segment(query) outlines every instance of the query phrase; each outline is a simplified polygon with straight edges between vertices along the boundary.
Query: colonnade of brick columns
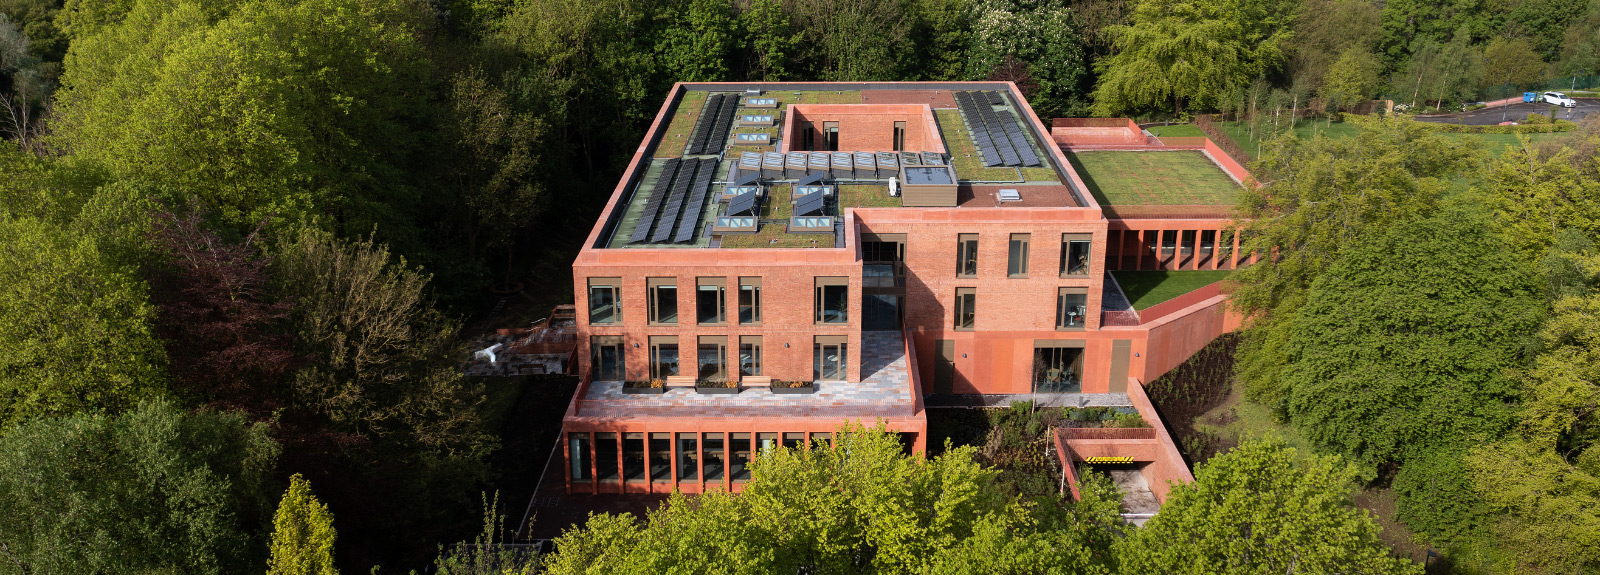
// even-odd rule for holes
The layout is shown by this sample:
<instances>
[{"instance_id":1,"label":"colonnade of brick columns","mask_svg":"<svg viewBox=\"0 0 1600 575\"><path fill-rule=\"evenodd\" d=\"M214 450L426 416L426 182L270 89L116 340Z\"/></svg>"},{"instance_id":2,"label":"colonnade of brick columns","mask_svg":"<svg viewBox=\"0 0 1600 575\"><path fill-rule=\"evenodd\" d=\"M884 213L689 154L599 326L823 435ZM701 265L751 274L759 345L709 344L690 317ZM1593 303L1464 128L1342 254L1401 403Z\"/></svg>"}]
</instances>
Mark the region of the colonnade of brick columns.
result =
<instances>
[{"instance_id":1,"label":"colonnade of brick columns","mask_svg":"<svg viewBox=\"0 0 1600 575\"><path fill-rule=\"evenodd\" d=\"M1240 233L1215 227L1192 227L1176 225L1170 227L1157 227L1150 229L1112 229L1108 231L1108 247L1106 251L1106 270L1228 270L1256 262L1256 254L1240 254ZM1211 236L1209 249L1202 250L1207 233ZM1189 255L1185 259L1186 247Z\"/></svg>"}]
</instances>

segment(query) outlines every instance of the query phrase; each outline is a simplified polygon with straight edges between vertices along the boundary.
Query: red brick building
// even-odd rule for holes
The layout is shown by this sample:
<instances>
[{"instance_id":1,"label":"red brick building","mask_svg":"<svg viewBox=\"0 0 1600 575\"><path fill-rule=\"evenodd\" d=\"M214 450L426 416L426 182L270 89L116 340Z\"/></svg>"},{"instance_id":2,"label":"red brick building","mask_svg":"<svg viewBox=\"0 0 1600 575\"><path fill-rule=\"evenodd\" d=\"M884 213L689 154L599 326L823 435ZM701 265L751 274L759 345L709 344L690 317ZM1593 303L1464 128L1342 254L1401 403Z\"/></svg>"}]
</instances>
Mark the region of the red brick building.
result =
<instances>
[{"instance_id":1,"label":"red brick building","mask_svg":"<svg viewBox=\"0 0 1600 575\"><path fill-rule=\"evenodd\" d=\"M1127 400L1128 387L1163 373L1235 324L1214 284L1141 311L1132 308L1108 271L1122 269L1229 269L1242 262L1224 209L1166 202L1155 189L1154 203L1187 219L1144 205L1117 206L1134 216L1118 218L1098 198L1121 188L1080 175L1067 155L1077 146L1105 149L1096 166L1129 160L1111 153L1154 153L1138 161L1203 157L1222 180L1248 177L1204 147L1144 141L1136 126L1089 126L1083 134L1112 133L1110 141L1074 142L1071 124L1047 129L1011 83L876 83L680 84L674 87L574 264L580 386L564 420L563 456L569 492L629 493L739 489L751 456L765 445L798 445L825 438L844 422L880 423L900 433L908 450L924 450L927 441L926 404L1019 395Z\"/></svg>"}]
</instances>

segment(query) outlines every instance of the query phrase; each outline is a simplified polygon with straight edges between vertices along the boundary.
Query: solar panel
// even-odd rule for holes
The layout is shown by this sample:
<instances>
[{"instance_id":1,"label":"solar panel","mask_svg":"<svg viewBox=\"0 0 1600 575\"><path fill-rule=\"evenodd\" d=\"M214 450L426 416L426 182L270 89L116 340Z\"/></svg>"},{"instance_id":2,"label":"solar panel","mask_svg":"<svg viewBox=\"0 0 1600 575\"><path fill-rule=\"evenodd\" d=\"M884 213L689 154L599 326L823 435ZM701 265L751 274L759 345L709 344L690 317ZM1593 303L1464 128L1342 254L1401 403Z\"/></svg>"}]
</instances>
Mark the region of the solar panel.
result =
<instances>
[{"instance_id":1,"label":"solar panel","mask_svg":"<svg viewBox=\"0 0 1600 575\"><path fill-rule=\"evenodd\" d=\"M1003 95L997 91L985 92L988 102L993 105L1001 105L1005 103Z\"/></svg>"},{"instance_id":2,"label":"solar panel","mask_svg":"<svg viewBox=\"0 0 1600 575\"><path fill-rule=\"evenodd\" d=\"M758 194L753 192L739 195L731 200L727 209L726 215L755 215L754 210L755 204Z\"/></svg>"},{"instance_id":3,"label":"solar panel","mask_svg":"<svg viewBox=\"0 0 1600 575\"><path fill-rule=\"evenodd\" d=\"M738 109L736 96L730 96L724 99L722 108L717 115L716 122L708 135L704 153L709 154L721 154L726 145L729 133L731 129L734 117Z\"/></svg>"},{"instance_id":4,"label":"solar panel","mask_svg":"<svg viewBox=\"0 0 1600 575\"><path fill-rule=\"evenodd\" d=\"M796 186L808 186L822 182L825 176L824 172L813 171L802 177L796 184Z\"/></svg>"},{"instance_id":5,"label":"solar panel","mask_svg":"<svg viewBox=\"0 0 1600 575\"><path fill-rule=\"evenodd\" d=\"M671 195L663 206L660 218L650 239L653 244L667 241L672 237L675 227L683 212L684 205L698 162L688 161L681 167L673 182Z\"/></svg>"},{"instance_id":6,"label":"solar panel","mask_svg":"<svg viewBox=\"0 0 1600 575\"><path fill-rule=\"evenodd\" d=\"M753 168L746 168L746 164L747 158L741 158L740 165L742 171L734 183L735 186L748 186L756 184L760 178L758 174L760 163L758 155Z\"/></svg>"},{"instance_id":7,"label":"solar panel","mask_svg":"<svg viewBox=\"0 0 1600 575\"><path fill-rule=\"evenodd\" d=\"M717 164L717 159L704 159L699 161L699 168L691 189L688 203L682 213L673 242L678 243L692 241L695 235L703 207L715 175Z\"/></svg>"},{"instance_id":8,"label":"solar panel","mask_svg":"<svg viewBox=\"0 0 1600 575\"><path fill-rule=\"evenodd\" d=\"M1001 123L1007 126L1006 132L1011 144L1016 150L1023 165L1034 166L1039 165L1039 159L1033 152L1025 137L1022 133L1017 118L1008 111L1004 111L1001 116Z\"/></svg>"},{"instance_id":9,"label":"solar panel","mask_svg":"<svg viewBox=\"0 0 1600 575\"><path fill-rule=\"evenodd\" d=\"M814 193L802 197L795 206L794 214L800 216L805 216L819 214L824 210L826 202L826 194L820 193Z\"/></svg>"},{"instance_id":10,"label":"solar panel","mask_svg":"<svg viewBox=\"0 0 1600 575\"><path fill-rule=\"evenodd\" d=\"M723 106L724 96L720 94L713 94L707 98L706 102L691 134L689 145L686 153L690 155L697 155L703 153L708 141L709 135L716 121Z\"/></svg>"},{"instance_id":11,"label":"solar panel","mask_svg":"<svg viewBox=\"0 0 1600 575\"><path fill-rule=\"evenodd\" d=\"M668 195L672 179L678 170L681 161L675 158L666 160L663 164L663 169L657 176L651 195L647 200L644 210L630 237L629 243L640 243L646 241L663 202Z\"/></svg>"}]
</instances>

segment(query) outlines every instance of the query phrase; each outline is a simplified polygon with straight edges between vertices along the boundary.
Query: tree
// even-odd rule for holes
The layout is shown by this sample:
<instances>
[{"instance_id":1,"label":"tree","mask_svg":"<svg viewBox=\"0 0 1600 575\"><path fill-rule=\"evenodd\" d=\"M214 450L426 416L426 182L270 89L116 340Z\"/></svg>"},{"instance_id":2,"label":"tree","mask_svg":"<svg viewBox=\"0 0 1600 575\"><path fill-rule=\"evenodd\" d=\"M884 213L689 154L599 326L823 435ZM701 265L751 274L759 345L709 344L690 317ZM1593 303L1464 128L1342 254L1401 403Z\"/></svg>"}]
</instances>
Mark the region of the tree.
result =
<instances>
[{"instance_id":1,"label":"tree","mask_svg":"<svg viewBox=\"0 0 1600 575\"><path fill-rule=\"evenodd\" d=\"M906 16L912 5L911 0L800 0L791 5L793 18L801 30L800 59L808 69L810 78L827 81L881 81L901 78L911 74L915 52L911 36L916 22Z\"/></svg>"},{"instance_id":2,"label":"tree","mask_svg":"<svg viewBox=\"0 0 1600 575\"><path fill-rule=\"evenodd\" d=\"M1484 51L1484 77L1496 82L1512 84L1520 88L1533 87L1544 78L1544 62L1525 39L1514 39L1496 38L1488 44Z\"/></svg>"},{"instance_id":3,"label":"tree","mask_svg":"<svg viewBox=\"0 0 1600 575\"><path fill-rule=\"evenodd\" d=\"M37 153L42 151L41 133L49 95L54 88L53 74L54 66L46 65L31 49L30 40L4 12L0 12L0 133L17 142L22 149Z\"/></svg>"},{"instance_id":4,"label":"tree","mask_svg":"<svg viewBox=\"0 0 1600 575\"><path fill-rule=\"evenodd\" d=\"M1066 4L1058 2L1027 2L1016 0L983 0L977 4L967 63L969 79L1017 79L1025 76L1035 88L1023 91L1040 117L1082 115L1088 107L1083 89L1087 72L1081 39L1071 11ZM1007 64L1020 65L1026 74L1002 75Z\"/></svg>"},{"instance_id":5,"label":"tree","mask_svg":"<svg viewBox=\"0 0 1600 575\"><path fill-rule=\"evenodd\" d=\"M1100 115L1117 115L1169 106L1174 115L1181 114L1185 107L1207 108L1215 105L1229 86L1242 78L1248 78L1245 50L1238 30L1222 17L1219 4L1212 2L1176 2L1168 0L1144 0L1138 3L1127 25L1107 27L1106 32L1112 39L1113 54L1096 62L1095 67L1100 76L1095 92L1095 112Z\"/></svg>"},{"instance_id":6,"label":"tree","mask_svg":"<svg viewBox=\"0 0 1600 575\"><path fill-rule=\"evenodd\" d=\"M1365 511L1352 505L1349 495L1357 472L1338 458L1304 455L1271 440L1254 440L1213 458L1197 470L1195 483L1174 486L1160 513L1116 546L1125 574L1218 573L1423 573L1422 567L1406 559L1392 557L1388 548L1378 540L1379 527Z\"/></svg>"},{"instance_id":7,"label":"tree","mask_svg":"<svg viewBox=\"0 0 1600 575\"><path fill-rule=\"evenodd\" d=\"M1329 70L1340 57L1350 50L1363 50L1370 53L1376 46L1381 31L1379 25L1380 8L1368 0L1310 0L1298 13L1289 49L1290 67L1296 84L1320 89Z\"/></svg>"},{"instance_id":8,"label":"tree","mask_svg":"<svg viewBox=\"0 0 1600 575\"><path fill-rule=\"evenodd\" d=\"M333 563L333 549L337 534L333 526L333 517L325 505L318 501L310 488L310 483L298 473L290 478L290 486L282 497L274 517L267 575L338 575Z\"/></svg>"},{"instance_id":9,"label":"tree","mask_svg":"<svg viewBox=\"0 0 1600 575\"><path fill-rule=\"evenodd\" d=\"M1374 55L1363 49L1353 48L1345 51L1329 69L1327 75L1323 81L1321 92L1331 108L1345 110L1353 107L1369 99L1378 87L1381 66Z\"/></svg>"},{"instance_id":10,"label":"tree","mask_svg":"<svg viewBox=\"0 0 1600 575\"><path fill-rule=\"evenodd\" d=\"M1288 136L1271 142L1254 171L1264 186L1244 188L1238 215L1246 221L1242 252L1271 255L1231 275L1237 286L1229 301L1253 318L1239 357L1241 382L1252 399L1277 407L1282 399L1277 377L1285 362L1281 345L1286 341L1288 324L1312 283L1362 237L1379 234L1392 223L1431 212L1437 206L1454 174L1468 167L1474 155L1471 148L1407 119L1351 119L1360 129L1355 138L1333 139L1320 135L1306 142Z\"/></svg>"},{"instance_id":11,"label":"tree","mask_svg":"<svg viewBox=\"0 0 1600 575\"><path fill-rule=\"evenodd\" d=\"M727 81L729 72L728 62L735 40L735 24L729 0L686 0L687 5L672 13L672 20L662 32L656 52L662 56L662 65L672 80L688 82Z\"/></svg>"},{"instance_id":12,"label":"tree","mask_svg":"<svg viewBox=\"0 0 1600 575\"><path fill-rule=\"evenodd\" d=\"M913 35L920 39L918 60L923 64L919 80L956 81L967 77L968 48L971 43L972 30L976 13L974 0L917 0L916 7L917 28Z\"/></svg>"},{"instance_id":13,"label":"tree","mask_svg":"<svg viewBox=\"0 0 1600 575\"><path fill-rule=\"evenodd\" d=\"M1570 75L1587 75L1600 74L1600 3L1591 2L1586 13L1575 17L1569 23L1560 46L1560 62L1563 72Z\"/></svg>"},{"instance_id":14,"label":"tree","mask_svg":"<svg viewBox=\"0 0 1600 575\"><path fill-rule=\"evenodd\" d=\"M1600 181L1582 169L1585 161L1573 148L1564 146L1550 155L1525 145L1509 147L1501 157L1490 165L1485 180L1486 202L1505 241L1514 251L1530 259L1537 257L1552 245L1561 230L1572 229L1591 235L1600 234Z\"/></svg>"},{"instance_id":15,"label":"tree","mask_svg":"<svg viewBox=\"0 0 1600 575\"><path fill-rule=\"evenodd\" d=\"M742 34L747 61L743 77L755 81L776 81L788 79L791 59L795 57L801 38L778 0L752 0L748 6L738 14L739 28Z\"/></svg>"},{"instance_id":16,"label":"tree","mask_svg":"<svg viewBox=\"0 0 1600 575\"><path fill-rule=\"evenodd\" d=\"M628 515L593 515L583 529L565 533L543 565L552 574L663 571L716 565L728 572L937 573L991 572L1112 573L1107 550L1118 518L1114 488L1106 482L1086 490L1087 500L1079 504L1076 528L1053 530L1056 525L1032 523L1028 509L1011 502L994 488L995 473L972 462L973 447L957 448L930 460L904 455L893 434L858 426L839 429L830 445L818 443L800 451L780 448L762 452L752 463L752 477L742 494L712 493L689 500L677 494L639 525ZM991 555L996 547L1017 551L1015 556L972 557L977 548Z\"/></svg>"},{"instance_id":17,"label":"tree","mask_svg":"<svg viewBox=\"0 0 1600 575\"><path fill-rule=\"evenodd\" d=\"M0 573L185 573L208 574L239 573L260 567L265 545L254 533L270 509L267 485L277 449L263 424L251 425L238 415L203 411L188 414L163 402L146 402L120 416L86 415L38 420L9 429L0 439Z\"/></svg>"},{"instance_id":18,"label":"tree","mask_svg":"<svg viewBox=\"0 0 1600 575\"><path fill-rule=\"evenodd\" d=\"M395 178L417 142L412 126L420 116L427 59L417 38L425 19L412 4L393 0L244 0L208 3L144 0L133 2L125 15L86 28L76 23L58 98L57 142L80 157L100 162L119 177L144 180L193 195L215 209L218 220L242 232L273 213L289 223L327 214L340 229L367 230L380 223L384 234L405 236L407 228L403 214L414 191ZM68 8L69 21L80 18L84 2Z\"/></svg>"},{"instance_id":19,"label":"tree","mask_svg":"<svg viewBox=\"0 0 1600 575\"><path fill-rule=\"evenodd\" d=\"M535 176L539 160L535 147L543 136L544 126L528 112L518 110L504 90L490 82L482 70L474 68L458 74L452 80L452 105L448 110L444 122L446 138L451 145L449 157L444 164L444 178L456 196L449 208L462 213L454 218L467 241L469 255L477 259L484 248L498 248L506 251L506 284L510 282L512 258L516 251L515 234L537 219L546 203L544 191Z\"/></svg>"},{"instance_id":20,"label":"tree","mask_svg":"<svg viewBox=\"0 0 1600 575\"><path fill-rule=\"evenodd\" d=\"M163 394L165 358L153 328L155 311L148 301L145 286L130 269L103 252L96 239L34 218L0 218L0 281L0 430L34 418L97 411L115 412L128 409L142 399Z\"/></svg>"}]
</instances>

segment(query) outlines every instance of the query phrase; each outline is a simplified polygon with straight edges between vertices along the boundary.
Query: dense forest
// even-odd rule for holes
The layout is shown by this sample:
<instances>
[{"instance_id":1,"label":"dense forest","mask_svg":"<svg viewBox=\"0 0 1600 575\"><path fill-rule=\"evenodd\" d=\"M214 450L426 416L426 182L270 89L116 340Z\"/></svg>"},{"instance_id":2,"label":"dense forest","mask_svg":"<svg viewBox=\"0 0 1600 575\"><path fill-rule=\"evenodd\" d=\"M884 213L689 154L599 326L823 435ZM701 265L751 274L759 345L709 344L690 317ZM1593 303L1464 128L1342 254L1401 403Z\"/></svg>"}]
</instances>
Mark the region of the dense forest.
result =
<instances>
[{"instance_id":1,"label":"dense forest","mask_svg":"<svg viewBox=\"0 0 1600 575\"><path fill-rule=\"evenodd\" d=\"M1264 184L1240 205L1252 247L1282 256L1235 275L1235 302L1252 317L1236 360L1245 396L1303 435L1318 455L1252 442L1199 468L1197 484L1147 530L1117 532L1103 498L1065 509L1012 500L960 449L924 469L884 454L882 470L908 479L894 488L858 469L854 513L947 496L938 486L969 490L951 523L909 516L878 530L860 516L799 512L819 503L745 496L672 506L640 527L608 519L570 538L551 570L659 568L673 561L739 561L736 571L947 572L1170 572L1202 560L1187 554L1227 548L1228 530L1274 522L1273 508L1217 509L1245 493L1307 508L1303 524L1278 526L1296 538L1333 529L1348 539L1292 561L1360 562L1376 573L1413 569L1373 551L1375 527L1347 501L1352 485L1394 490L1402 523L1463 572L1594 572L1600 559L1600 125L1592 121L1555 138L1492 151L1408 120L1345 115L1358 136L1299 138L1277 116L1333 121L1378 96L1418 108L1447 109L1528 89L1573 85L1600 75L1600 1L1133 0L0 0L0 341L0 573L238 573L270 567L275 573L390 572L483 572L487 545L439 554L440 543L497 540L495 509L484 528L483 493L495 487L497 436L482 423L483 384L459 375L463 322L486 311L489 287L521 282L551 302L571 301L570 262L673 81L1014 80L1042 118L1118 114L1166 121L1219 111L1268 131L1253 170ZM858 463L822 451L772 461L772 498ZM744 540L740 553L631 557L642 540L707 553ZM1223 569L1284 571L1283 556L1265 552ZM1015 550L1016 564L985 564L1000 547ZM775 527L816 518L818 528L785 534ZM1237 523L1206 523L1216 513L1236 513ZM1281 483L1239 480L1271 472ZM1193 538L1192 549L1161 542Z\"/></svg>"}]
</instances>

